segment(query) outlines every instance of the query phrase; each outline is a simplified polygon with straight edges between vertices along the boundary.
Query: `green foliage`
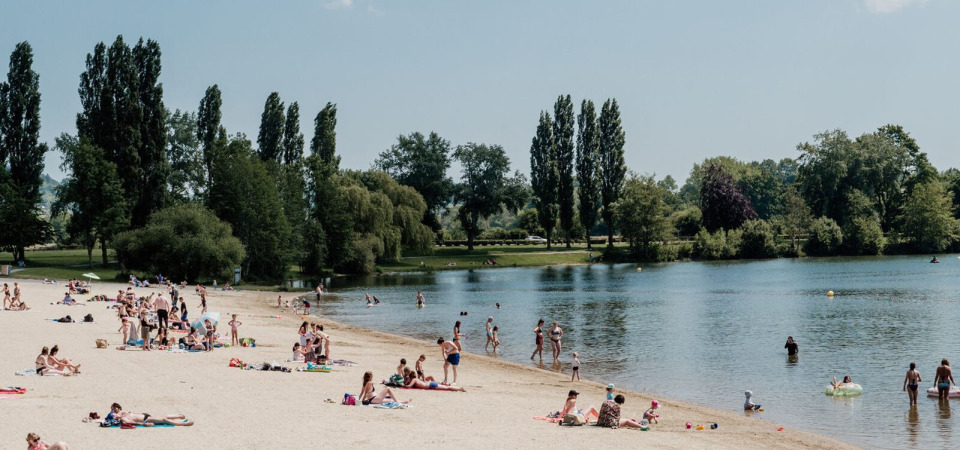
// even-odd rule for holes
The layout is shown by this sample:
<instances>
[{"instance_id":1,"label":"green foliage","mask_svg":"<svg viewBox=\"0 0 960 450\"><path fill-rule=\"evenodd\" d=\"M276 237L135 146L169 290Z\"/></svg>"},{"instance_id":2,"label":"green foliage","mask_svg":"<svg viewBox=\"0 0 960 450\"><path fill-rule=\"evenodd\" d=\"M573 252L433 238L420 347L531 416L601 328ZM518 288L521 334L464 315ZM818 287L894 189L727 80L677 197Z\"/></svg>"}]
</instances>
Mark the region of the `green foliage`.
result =
<instances>
[{"instance_id":1,"label":"green foliage","mask_svg":"<svg viewBox=\"0 0 960 450\"><path fill-rule=\"evenodd\" d=\"M702 226L702 214L699 207L695 206L690 206L682 210L676 212L671 215L670 219L674 227L680 236L693 236L698 233Z\"/></svg>"},{"instance_id":2,"label":"green foliage","mask_svg":"<svg viewBox=\"0 0 960 450\"><path fill-rule=\"evenodd\" d=\"M374 165L396 179L400 184L411 187L422 196L427 206L423 221L436 230L440 229L437 217L446 206L451 196L453 184L452 180L445 174L450 165L451 144L433 131L427 138L418 131L407 136L399 136L396 144L380 154Z\"/></svg>"},{"instance_id":3,"label":"green foliage","mask_svg":"<svg viewBox=\"0 0 960 450\"><path fill-rule=\"evenodd\" d=\"M626 184L621 198L611 206L615 212L615 219L619 225L622 236L628 240L632 253L640 258L649 259L656 259L659 243L669 237L670 227L669 220L666 216L668 210L663 200L663 192L651 176L641 176L631 175Z\"/></svg>"},{"instance_id":4,"label":"green foliage","mask_svg":"<svg viewBox=\"0 0 960 450\"><path fill-rule=\"evenodd\" d=\"M304 147L305 143L303 134L300 131L300 121L299 104L296 102L292 102L287 109L283 131L282 152L283 150L282 160L285 165L299 164L303 159Z\"/></svg>"},{"instance_id":5,"label":"green foliage","mask_svg":"<svg viewBox=\"0 0 960 450\"><path fill-rule=\"evenodd\" d=\"M6 82L0 83L0 167L0 212L0 246L10 246L14 251L14 260L22 260L25 256L25 247L44 242L50 234L50 224L41 217L40 207L42 199L40 188L43 182L44 155L47 151L47 146L38 142L40 126L40 108L39 75L32 69L33 52L28 42L20 42L10 56L9 70Z\"/></svg>"},{"instance_id":6,"label":"green foliage","mask_svg":"<svg viewBox=\"0 0 960 450\"><path fill-rule=\"evenodd\" d=\"M950 196L942 184L936 180L915 186L905 203L900 219L901 230L907 237L911 238L917 250L924 252L941 252L945 250L955 241L958 228L958 222L951 213L952 202Z\"/></svg>"},{"instance_id":7,"label":"green foliage","mask_svg":"<svg viewBox=\"0 0 960 450\"><path fill-rule=\"evenodd\" d=\"M733 177L718 164L711 164L704 169L704 173L700 196L700 206L704 227L711 232L721 229L737 229L746 221L758 217L748 198L744 196L740 189L733 181Z\"/></svg>"},{"instance_id":8,"label":"green foliage","mask_svg":"<svg viewBox=\"0 0 960 450\"><path fill-rule=\"evenodd\" d=\"M697 233L693 245L692 254L696 259L711 260L730 259L737 256L737 252L740 246L741 238L740 233L736 230L726 231L721 229L711 233L704 228Z\"/></svg>"},{"instance_id":9,"label":"green foliage","mask_svg":"<svg viewBox=\"0 0 960 450\"><path fill-rule=\"evenodd\" d=\"M798 193L795 186L792 186L783 193L781 201L782 206L781 215L777 217L781 222L784 229L789 234L791 239L792 253L800 254L799 236L807 229L812 219L810 210L803 198Z\"/></svg>"},{"instance_id":10,"label":"green foliage","mask_svg":"<svg viewBox=\"0 0 960 450\"><path fill-rule=\"evenodd\" d=\"M576 164L578 188L578 204L579 222L585 230L590 230L596 224L600 200L600 190L599 151L600 137L595 108L592 101L583 100L577 120L578 125L576 155ZM589 240L587 240L588 248L592 248Z\"/></svg>"},{"instance_id":11,"label":"green foliage","mask_svg":"<svg viewBox=\"0 0 960 450\"><path fill-rule=\"evenodd\" d=\"M574 191L574 113L571 98L568 94L567 96L559 96L554 106L553 139L554 147L553 152L557 173L557 194L556 198L561 229L564 234L566 245L570 249L571 232L574 227L575 206Z\"/></svg>"},{"instance_id":12,"label":"green foliage","mask_svg":"<svg viewBox=\"0 0 960 450\"><path fill-rule=\"evenodd\" d=\"M213 212L197 205L193 204L170 207L155 213L145 227L118 235L114 245L121 268L145 271L149 273L165 273L171 279L195 280L200 277L216 278L238 265L245 257L244 248L239 239L232 235L230 226L217 218Z\"/></svg>"},{"instance_id":13,"label":"green foliage","mask_svg":"<svg viewBox=\"0 0 960 450\"><path fill-rule=\"evenodd\" d=\"M178 109L171 114L167 112L167 154L170 170L167 180L167 185L169 200L172 204L181 204L194 200L203 192L206 180L203 160L199 141L197 137L197 117L195 113L182 112Z\"/></svg>"},{"instance_id":14,"label":"green foliage","mask_svg":"<svg viewBox=\"0 0 960 450\"><path fill-rule=\"evenodd\" d=\"M608 99L602 107L599 122L600 135L599 158L600 195L602 208L601 213L608 230L608 246L613 246L613 236L615 225L613 221L615 216L612 206L620 197L623 187L625 176L627 171L624 156L625 134L622 128L619 108L615 99Z\"/></svg>"},{"instance_id":15,"label":"green foliage","mask_svg":"<svg viewBox=\"0 0 960 450\"><path fill-rule=\"evenodd\" d=\"M311 154L316 156L325 164L329 166L334 170L339 169L340 158L336 153L336 134L335 129L337 121L336 116L337 109L336 104L328 102L315 117L314 123L315 125L314 136L311 141Z\"/></svg>"},{"instance_id":16,"label":"green foliage","mask_svg":"<svg viewBox=\"0 0 960 450\"><path fill-rule=\"evenodd\" d=\"M167 202L167 184L170 168L166 153L167 123L168 112L163 102L163 88L159 80L161 69L161 52L158 42L151 40L145 41L141 38L132 50L133 60L137 73L138 84L137 88L138 98L142 115L139 125L140 145L138 152L139 163L142 169L139 173L141 177L138 181L131 221L134 226L141 226L145 224L152 213L162 208Z\"/></svg>"},{"instance_id":17,"label":"green foliage","mask_svg":"<svg viewBox=\"0 0 960 450\"><path fill-rule=\"evenodd\" d=\"M283 143L285 122L284 105L281 100L278 92L272 92L268 97L265 103L263 112L261 116L261 122L257 141L258 147L257 153L264 162L270 161L280 163L284 155Z\"/></svg>"},{"instance_id":18,"label":"green foliage","mask_svg":"<svg viewBox=\"0 0 960 450\"><path fill-rule=\"evenodd\" d=\"M539 223L539 214L536 208L525 208L518 213L516 220L513 225L515 229L520 230L526 233L523 237L524 238L529 235L544 236L545 232Z\"/></svg>"},{"instance_id":19,"label":"green foliage","mask_svg":"<svg viewBox=\"0 0 960 450\"><path fill-rule=\"evenodd\" d=\"M558 211L557 207L559 176L554 150L555 145L553 131L553 123L548 112L542 111L536 134L531 143L531 186L538 216L538 225L547 241L548 250L551 245L553 231L557 221Z\"/></svg>"},{"instance_id":20,"label":"green foliage","mask_svg":"<svg viewBox=\"0 0 960 450\"><path fill-rule=\"evenodd\" d=\"M222 104L221 93L217 84L207 88L198 110L196 132L202 151L202 159L207 177L207 188L212 183L210 179L213 163L218 157L217 150L225 150L225 138L226 132L222 128L221 123L222 115L221 110Z\"/></svg>"},{"instance_id":21,"label":"green foliage","mask_svg":"<svg viewBox=\"0 0 960 450\"><path fill-rule=\"evenodd\" d=\"M840 250L844 240L844 235L839 225L832 219L826 217L823 217L813 220L809 228L809 236L807 241L805 251L811 255L818 256L828 256L837 254Z\"/></svg>"},{"instance_id":22,"label":"green foliage","mask_svg":"<svg viewBox=\"0 0 960 450\"><path fill-rule=\"evenodd\" d=\"M742 238L739 250L740 256L744 258L768 258L777 256L777 250L774 235L769 223L761 219L747 220L741 228L742 234Z\"/></svg>"},{"instance_id":23,"label":"green foliage","mask_svg":"<svg viewBox=\"0 0 960 450\"><path fill-rule=\"evenodd\" d=\"M518 173L509 178L509 160L501 146L469 143L457 148L453 155L461 165L462 169L461 181L456 188L455 203L459 203L458 217L468 239L468 247L472 250L472 241L481 231L479 224L480 220L497 212L504 207L515 210L521 209L527 200L527 193L524 188L525 182L522 175Z\"/></svg>"}]
</instances>

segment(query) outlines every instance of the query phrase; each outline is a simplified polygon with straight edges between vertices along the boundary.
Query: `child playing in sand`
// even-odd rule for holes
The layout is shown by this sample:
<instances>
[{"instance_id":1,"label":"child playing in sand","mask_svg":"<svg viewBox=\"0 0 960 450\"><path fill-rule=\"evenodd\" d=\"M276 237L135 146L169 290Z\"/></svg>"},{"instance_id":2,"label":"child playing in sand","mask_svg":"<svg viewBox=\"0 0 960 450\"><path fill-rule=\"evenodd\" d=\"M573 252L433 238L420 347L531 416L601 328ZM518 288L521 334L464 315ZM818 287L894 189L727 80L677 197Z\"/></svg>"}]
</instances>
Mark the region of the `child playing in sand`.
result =
<instances>
[{"instance_id":1,"label":"child playing in sand","mask_svg":"<svg viewBox=\"0 0 960 450\"><path fill-rule=\"evenodd\" d=\"M659 404L657 400L653 400L649 409L644 412L643 416L643 420L645 420L649 423L658 423L659 414L655 411L658 409Z\"/></svg>"},{"instance_id":2,"label":"child playing in sand","mask_svg":"<svg viewBox=\"0 0 960 450\"><path fill-rule=\"evenodd\" d=\"M231 327L231 345L239 345L238 332L238 326L243 324L237 320L237 314L232 314L232 320L228 323Z\"/></svg>"},{"instance_id":3,"label":"child playing in sand","mask_svg":"<svg viewBox=\"0 0 960 450\"><path fill-rule=\"evenodd\" d=\"M579 371L580 365L579 356L577 352L573 352L573 359L572 372L571 381L577 380L578 382L580 379Z\"/></svg>"},{"instance_id":4,"label":"child playing in sand","mask_svg":"<svg viewBox=\"0 0 960 450\"><path fill-rule=\"evenodd\" d=\"M415 367L417 378L421 380L425 380L425 375L423 369L422 364L425 360L425 355L421 354L418 360L415 365Z\"/></svg>"},{"instance_id":5,"label":"child playing in sand","mask_svg":"<svg viewBox=\"0 0 960 450\"><path fill-rule=\"evenodd\" d=\"M493 352L496 353L497 349L500 344L500 342L498 338L498 326L494 326L492 330L493 348Z\"/></svg>"},{"instance_id":6,"label":"child playing in sand","mask_svg":"<svg viewBox=\"0 0 960 450\"><path fill-rule=\"evenodd\" d=\"M301 350L301 346L299 342L298 342L293 345L292 352L292 361L297 362L304 362L304 356Z\"/></svg>"}]
</instances>

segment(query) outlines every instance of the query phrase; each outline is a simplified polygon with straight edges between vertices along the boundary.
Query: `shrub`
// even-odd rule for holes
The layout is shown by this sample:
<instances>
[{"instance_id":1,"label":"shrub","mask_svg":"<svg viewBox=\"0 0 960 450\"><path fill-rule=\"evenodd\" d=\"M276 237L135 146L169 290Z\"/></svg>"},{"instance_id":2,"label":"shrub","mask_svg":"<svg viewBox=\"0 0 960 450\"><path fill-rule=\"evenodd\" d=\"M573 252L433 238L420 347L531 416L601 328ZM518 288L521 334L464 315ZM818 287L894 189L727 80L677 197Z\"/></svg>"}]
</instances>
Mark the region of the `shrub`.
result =
<instances>
[{"instance_id":1,"label":"shrub","mask_svg":"<svg viewBox=\"0 0 960 450\"><path fill-rule=\"evenodd\" d=\"M768 258L776 256L777 250L774 239L774 235L769 224L765 221L760 219L746 221L741 228L742 234L742 240L739 248L741 256L745 258Z\"/></svg>"},{"instance_id":2,"label":"shrub","mask_svg":"<svg viewBox=\"0 0 960 450\"><path fill-rule=\"evenodd\" d=\"M702 225L702 214L700 209L694 205L671 214L670 219L674 227L680 236L693 236L697 234Z\"/></svg>"},{"instance_id":3,"label":"shrub","mask_svg":"<svg viewBox=\"0 0 960 450\"><path fill-rule=\"evenodd\" d=\"M834 255L838 253L844 240L844 235L841 229L833 219L822 217L813 221L809 230L809 237L806 244L806 252L812 255L819 256L825 256Z\"/></svg>"},{"instance_id":4,"label":"shrub","mask_svg":"<svg viewBox=\"0 0 960 450\"><path fill-rule=\"evenodd\" d=\"M876 255L881 254L886 243L886 241L879 223L875 218L867 216L862 216L853 218L846 227L845 232L846 239L845 246L848 253L855 255Z\"/></svg>"},{"instance_id":5,"label":"shrub","mask_svg":"<svg viewBox=\"0 0 960 450\"><path fill-rule=\"evenodd\" d=\"M737 249L741 241L741 233L737 230L727 231L720 229L713 233L708 232L705 228L698 232L693 243L693 256L698 259L711 260L727 259L734 258L737 254Z\"/></svg>"},{"instance_id":6,"label":"shrub","mask_svg":"<svg viewBox=\"0 0 960 450\"><path fill-rule=\"evenodd\" d=\"M240 240L233 236L231 227L216 217L212 211L193 205L182 205L164 209L153 214L146 227L118 234L113 243L122 269L131 269L154 273L161 272L167 274L168 278L194 280L198 277L214 278L220 276L229 269L238 265L245 257L245 250Z\"/></svg>"}]
</instances>

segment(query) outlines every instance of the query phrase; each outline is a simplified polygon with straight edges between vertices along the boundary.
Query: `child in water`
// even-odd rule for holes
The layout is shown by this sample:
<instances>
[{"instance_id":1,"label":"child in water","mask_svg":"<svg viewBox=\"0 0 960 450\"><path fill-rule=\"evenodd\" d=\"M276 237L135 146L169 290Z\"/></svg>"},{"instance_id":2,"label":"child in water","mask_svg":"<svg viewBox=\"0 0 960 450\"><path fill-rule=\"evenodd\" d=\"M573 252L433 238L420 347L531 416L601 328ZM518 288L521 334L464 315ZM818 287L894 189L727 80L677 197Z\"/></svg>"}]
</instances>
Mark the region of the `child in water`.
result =
<instances>
[{"instance_id":1,"label":"child in water","mask_svg":"<svg viewBox=\"0 0 960 450\"><path fill-rule=\"evenodd\" d=\"M752 394L753 395L752 391L748 390L745 393L745 397L744 410L747 411L751 410L760 411L762 410L761 405L755 404L751 401Z\"/></svg>"},{"instance_id":2,"label":"child in water","mask_svg":"<svg viewBox=\"0 0 960 450\"><path fill-rule=\"evenodd\" d=\"M573 355L572 372L571 381L577 380L578 382L580 379L579 370L580 366L580 362L578 353L574 351ZM608 388L608 396L610 395Z\"/></svg>"},{"instance_id":3,"label":"child in water","mask_svg":"<svg viewBox=\"0 0 960 450\"><path fill-rule=\"evenodd\" d=\"M497 349L500 344L500 342L498 338L498 326L494 326L492 330L493 348L493 352L496 353Z\"/></svg>"}]
</instances>

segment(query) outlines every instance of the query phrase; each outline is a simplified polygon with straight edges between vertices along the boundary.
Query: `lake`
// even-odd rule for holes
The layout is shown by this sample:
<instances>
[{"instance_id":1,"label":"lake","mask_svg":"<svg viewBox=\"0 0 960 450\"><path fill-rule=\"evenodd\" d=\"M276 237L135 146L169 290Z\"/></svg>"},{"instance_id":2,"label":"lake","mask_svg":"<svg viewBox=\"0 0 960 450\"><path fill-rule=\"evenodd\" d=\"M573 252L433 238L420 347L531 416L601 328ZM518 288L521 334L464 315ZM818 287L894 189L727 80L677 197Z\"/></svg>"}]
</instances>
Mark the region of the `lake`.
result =
<instances>
[{"instance_id":1,"label":"lake","mask_svg":"<svg viewBox=\"0 0 960 450\"><path fill-rule=\"evenodd\" d=\"M955 255L940 255L941 264L931 264L925 256L787 259L706 263L694 262L642 265L641 273L634 264L464 270L333 279L332 287L338 295L320 304L320 312L337 321L425 340L450 339L454 322L461 319L464 351L484 353L484 323L489 315L500 328L500 358L524 364L539 365L529 359L534 347L534 328L538 319L557 320L564 331L560 371L569 374L573 350L581 354L581 377L729 411L741 411L747 388L766 410L752 416L870 447L960 447L960 428L954 434L953 423L960 419L960 400L954 400L958 418L952 418L951 406L925 396L942 357L960 361L960 262ZM863 396L837 399L823 394L831 378L846 375L864 387ZM901 390L909 362L916 362L923 377L918 408L909 408L907 394ZM799 358L789 361L783 346L789 334L800 344ZM544 349L544 370L554 370L548 337ZM365 307L364 291L377 296L383 304L372 308ZM423 290L427 307L415 309L416 288ZM545 403L542 413L562 407L563 397ZM411 362L419 355L399 355ZM639 416L640 404L629 409ZM837 296L828 299L826 291L833 290Z\"/></svg>"}]
</instances>

